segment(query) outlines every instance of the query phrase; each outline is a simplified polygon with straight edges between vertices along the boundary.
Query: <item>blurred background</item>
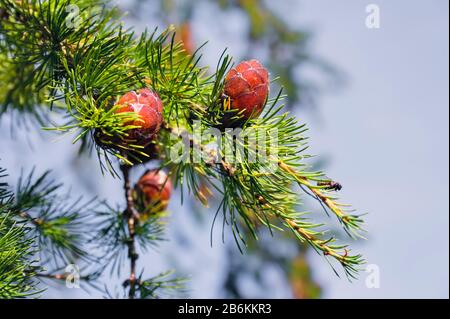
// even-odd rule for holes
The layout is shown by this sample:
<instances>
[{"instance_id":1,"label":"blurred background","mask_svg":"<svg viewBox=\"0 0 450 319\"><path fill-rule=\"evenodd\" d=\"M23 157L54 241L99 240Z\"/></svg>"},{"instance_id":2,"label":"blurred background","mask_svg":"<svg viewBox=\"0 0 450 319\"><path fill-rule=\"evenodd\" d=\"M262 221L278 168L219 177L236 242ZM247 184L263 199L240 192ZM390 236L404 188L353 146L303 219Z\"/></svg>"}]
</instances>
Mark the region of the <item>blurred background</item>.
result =
<instances>
[{"instance_id":1,"label":"blurred background","mask_svg":"<svg viewBox=\"0 0 450 319\"><path fill-rule=\"evenodd\" d=\"M192 50L208 41L203 50L203 64L215 66L224 48L238 61L250 57L259 59L270 67L272 76L281 76L271 90L282 84L288 97L287 108L309 126L310 153L319 155L314 163L343 185L342 198L366 215L368 240L351 243L354 250L362 253L372 269L379 270L380 287L374 288L367 284L369 273L362 272L359 280L352 282L337 277L322 257L306 247L298 247L279 235L274 239L264 236L258 245L251 245L246 255L241 255L229 235L223 244L219 228L215 232L212 248L209 239L214 210L187 201L181 207L178 193L171 202L167 236L170 240L141 256L139 262L151 276L170 267L189 277L188 296L195 298L243 297L258 298L449 298L449 85L448 0L380 0L376 1L286 0L277 1L245 0L154 1L146 0L129 0L115 2L128 13L125 23L139 31L174 25L187 50ZM13 185L23 170L29 171L34 165L39 172L52 168L54 178L70 187L75 197L83 193L88 198L95 194L113 203L122 204L122 182L101 174L96 157L77 156L77 148L71 144L71 137L44 132L30 121L18 119L21 115L13 113L0 118L0 154L2 166L8 169L10 181ZM96 290L68 289L62 285L48 281L51 288L44 293L45 298L101 298L105 295ZM370 28L366 23L369 4L375 4L379 14L379 28ZM121 281L107 272L99 280L109 287L120 286ZM325 214L305 198L305 204L318 219ZM141 175L143 168L133 173L134 180ZM21 126L11 130L18 120Z\"/></svg>"}]
</instances>

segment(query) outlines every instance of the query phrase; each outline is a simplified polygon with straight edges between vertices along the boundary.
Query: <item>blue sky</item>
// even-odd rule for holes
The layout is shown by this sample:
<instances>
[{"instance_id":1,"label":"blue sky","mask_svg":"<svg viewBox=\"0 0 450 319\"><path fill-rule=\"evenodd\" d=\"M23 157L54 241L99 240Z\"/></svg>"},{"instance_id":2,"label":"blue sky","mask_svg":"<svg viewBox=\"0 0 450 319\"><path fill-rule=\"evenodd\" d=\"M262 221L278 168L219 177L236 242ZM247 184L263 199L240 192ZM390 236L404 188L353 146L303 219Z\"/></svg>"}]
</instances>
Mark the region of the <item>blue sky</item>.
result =
<instances>
[{"instance_id":1,"label":"blue sky","mask_svg":"<svg viewBox=\"0 0 450 319\"><path fill-rule=\"evenodd\" d=\"M380 6L380 29L366 29L364 23L366 1L302 1L300 22L315 27L315 48L318 53L339 65L349 76L349 86L338 94L325 96L319 103L323 122L320 126L311 121L312 151L317 154L330 154L332 160L327 170L331 176L339 176L339 180L345 185L344 198L359 208L367 211L369 240L360 247L369 262L380 266L381 289L367 289L362 281L352 284L331 279L327 268L317 261L318 277L327 283L326 297L414 297L448 297L449 252L449 179L449 145L448 9L448 1L372 1ZM308 123L308 113L305 118Z\"/></svg>"}]
</instances>

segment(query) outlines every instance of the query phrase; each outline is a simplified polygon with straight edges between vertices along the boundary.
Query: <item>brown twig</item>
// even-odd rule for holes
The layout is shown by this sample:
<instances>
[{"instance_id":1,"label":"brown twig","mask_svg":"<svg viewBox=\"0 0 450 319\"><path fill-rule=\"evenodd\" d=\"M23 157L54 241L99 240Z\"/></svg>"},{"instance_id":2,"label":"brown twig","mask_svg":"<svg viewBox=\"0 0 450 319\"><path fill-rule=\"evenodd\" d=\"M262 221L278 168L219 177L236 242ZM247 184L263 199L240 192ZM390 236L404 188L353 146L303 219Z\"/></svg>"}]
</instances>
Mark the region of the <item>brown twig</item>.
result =
<instances>
[{"instance_id":1,"label":"brown twig","mask_svg":"<svg viewBox=\"0 0 450 319\"><path fill-rule=\"evenodd\" d=\"M127 208L124 212L124 216L127 220L128 227L129 237L127 244L128 248L128 257L130 260L130 275L127 281L130 287L128 295L129 299L134 299L136 290L136 285L137 281L136 276L136 263L138 258L138 254L136 250L135 239L135 223L138 222L139 214L136 210L133 202L131 185L129 175L130 166L126 165L122 165L120 166L124 179L124 188Z\"/></svg>"},{"instance_id":2,"label":"brown twig","mask_svg":"<svg viewBox=\"0 0 450 319\"><path fill-rule=\"evenodd\" d=\"M67 275L65 274L59 274L41 273L37 273L36 276L46 278L59 280L63 280L67 279Z\"/></svg>"},{"instance_id":3,"label":"brown twig","mask_svg":"<svg viewBox=\"0 0 450 319\"><path fill-rule=\"evenodd\" d=\"M41 218L34 218L26 212L22 212L24 211L18 213L18 216L30 222L35 226L41 226L45 221Z\"/></svg>"},{"instance_id":4,"label":"brown twig","mask_svg":"<svg viewBox=\"0 0 450 319\"><path fill-rule=\"evenodd\" d=\"M69 279L69 274L63 273L35 273L35 277L36 276L44 278L59 280L66 280L68 277ZM90 280L90 277L88 276L80 276L79 279L82 280Z\"/></svg>"}]
</instances>

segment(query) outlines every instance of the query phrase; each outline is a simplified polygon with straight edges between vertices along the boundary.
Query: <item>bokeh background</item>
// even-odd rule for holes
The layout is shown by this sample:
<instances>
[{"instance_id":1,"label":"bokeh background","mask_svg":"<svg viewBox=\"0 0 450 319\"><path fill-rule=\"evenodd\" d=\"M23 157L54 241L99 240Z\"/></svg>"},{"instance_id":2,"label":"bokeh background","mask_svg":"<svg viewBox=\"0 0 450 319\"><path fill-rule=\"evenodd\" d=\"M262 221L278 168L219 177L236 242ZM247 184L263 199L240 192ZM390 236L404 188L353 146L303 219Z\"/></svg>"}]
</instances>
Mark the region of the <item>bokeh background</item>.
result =
<instances>
[{"instance_id":1,"label":"bokeh background","mask_svg":"<svg viewBox=\"0 0 450 319\"><path fill-rule=\"evenodd\" d=\"M188 296L196 298L240 297L292 298L297 297L350 298L449 298L449 80L448 1L444 0L365 0L199 1L127 1L116 2L129 13L126 24L140 30L174 23L195 47L208 40L203 50L203 64L215 66L224 48L237 60L251 56L266 62L274 73L279 74L290 96L289 109L310 127L311 153L319 155L317 164L344 185L341 197L362 212L367 212L368 241L352 243L354 249L362 253L369 263L380 267L380 288L368 288L366 284L367 273L362 272L359 280L350 283L344 278L338 279L320 255L308 250L295 251L281 239L264 238L261 244L266 248L243 256L238 253L230 236L224 245L217 230L211 248L209 243L210 227L215 212L188 202L181 208L178 193L171 202L167 241L139 259L147 273L154 275L168 268L190 277ZM0 117L0 154L2 166L8 169L10 181L14 184L22 170L29 171L34 165L39 172L52 168L54 177L69 186L75 197L82 194L89 198L94 194L113 203L122 203L121 182L101 173L95 156L76 156L77 148L71 144L71 137L42 132L35 124L23 123L17 128L17 115ZM95 290L70 289L48 281L51 287L43 296L49 298L100 298L105 295ZM372 3L380 7L380 29L366 28L366 6ZM100 281L109 286L120 285L120 281L106 273ZM137 179L142 171L136 171L133 178ZM324 215L317 208L313 214ZM286 259L293 261L286 269ZM264 12L273 13L274 20ZM317 206L307 200L305 205ZM273 22L272 30L266 26Z\"/></svg>"}]
</instances>

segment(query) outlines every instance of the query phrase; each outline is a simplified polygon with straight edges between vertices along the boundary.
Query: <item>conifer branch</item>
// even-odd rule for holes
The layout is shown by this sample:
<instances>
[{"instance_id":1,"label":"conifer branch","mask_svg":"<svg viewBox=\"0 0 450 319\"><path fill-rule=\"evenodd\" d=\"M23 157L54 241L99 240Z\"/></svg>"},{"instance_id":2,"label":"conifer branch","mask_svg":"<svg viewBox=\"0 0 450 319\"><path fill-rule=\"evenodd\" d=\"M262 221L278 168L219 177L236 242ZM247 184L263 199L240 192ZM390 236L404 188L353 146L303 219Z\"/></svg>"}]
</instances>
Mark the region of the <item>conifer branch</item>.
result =
<instances>
[{"instance_id":1,"label":"conifer branch","mask_svg":"<svg viewBox=\"0 0 450 319\"><path fill-rule=\"evenodd\" d=\"M290 229L298 236L301 241L305 241L311 245L316 251L322 252L324 256L330 256L337 260L344 268L347 276L355 279L358 272L358 266L364 262L361 255L350 255L346 245L336 245L333 237L326 239L322 239L317 236L323 235L323 232L319 232L313 229L322 225L315 225L296 218L297 213L286 214L282 206L270 205L269 201L259 194L252 192L253 199L251 207L247 206L242 206L249 219L247 226L251 227L249 223L253 223L255 219L249 215L255 215L256 220L269 227L274 227L270 221L261 216L268 212L283 221L286 227ZM217 157L215 150L207 150L203 145L199 144L187 130L179 127L173 128L165 123L164 129L180 138L188 136L189 140L189 145L193 146L193 150L199 150L208 165L218 165L222 174L232 179L240 179L239 175L235 175L238 170L234 164L229 163L223 159L217 162L213 162ZM296 177L300 181L310 186L314 193L321 195L320 199L326 204L333 208L337 207L335 203L311 185L305 177L300 178L296 172L282 161L271 158L276 161L281 169ZM341 211L337 211L341 217L344 213ZM198 169L198 173L202 174L202 171ZM225 191L223 196L228 196ZM203 174L208 174L204 170ZM217 178L214 174L212 177ZM201 201L202 197L198 196Z\"/></svg>"},{"instance_id":2,"label":"conifer branch","mask_svg":"<svg viewBox=\"0 0 450 319\"><path fill-rule=\"evenodd\" d=\"M48 128L59 132L75 132L74 142L81 142L81 150L96 149L102 171L107 170L116 175L114 158L121 160L120 168L123 178L126 209L117 211L108 206L98 238L93 239L105 246L107 256L113 258L120 248L130 261L130 274L124 285L129 286L128 297L152 296L151 290L142 290L145 282L136 272L137 244L142 247L159 239L160 226L154 218L140 224L140 213L135 207L129 173L133 163L139 163L149 157L144 151L145 147L132 138L130 132L140 127L132 124L141 117L134 112L118 112L118 97L129 91L150 87L157 92L164 107L161 116L167 123L154 139L161 148L160 156L161 166L169 169L177 185L185 185L203 203L207 202L199 186L202 179L223 195L217 214L222 209L225 224L229 224L238 247L245 242L245 235L239 229L245 224L253 237L257 238L257 225L264 225L271 231L289 229L303 242L307 242L319 252L338 261L350 277L354 276L363 260L360 255L351 256L345 245L336 245L334 238L322 239L324 232L317 230L321 225L306 220L303 212L298 212L300 197L293 188L294 183L304 186L336 215L348 233L359 236L362 222L359 216L349 214L320 184L324 178L322 173L308 171L304 162L307 147L304 124L298 124L296 119L282 112L281 93L265 102L265 112L259 117L239 122L242 127L258 129L265 133L274 129L278 131L279 144L270 149L270 154L277 154L279 158L268 157L268 162L231 161L220 152L207 151L207 141L198 143L193 137L193 121L199 121L202 129L225 128L224 118L236 119L239 115L227 113L230 106L223 94L225 77L232 59L224 53L219 60L215 74L210 75L199 64L200 58L197 53L187 56L170 28L158 34L145 32L140 36L123 29L114 9L104 8L98 16L85 15L76 28L68 26L66 8L71 0L55 0L50 3L38 0L22 1L0 0L8 17L0 28L0 62L5 63L5 57L13 55L16 65L25 65L20 82L8 93L12 96L25 87L33 92L33 99L26 98L25 104L29 110L38 101L44 102L65 115L63 123L54 123ZM66 225L78 216L69 211L64 220L43 218L43 225L58 226L46 235L65 243L64 248L79 255L82 251L73 245ZM189 145L203 153L208 152L201 162L178 162L170 156L171 148L175 143L170 136L175 135L179 138L188 137ZM246 154L256 154L255 150L243 141L227 140L222 133L226 145L240 144ZM77 4L84 13L92 6L104 2L96 0L84 0ZM56 198L44 196L30 196L32 203L53 202ZM279 169L270 173L264 170L271 165ZM58 210L50 205L53 218ZM17 104L12 98L7 103ZM31 222L40 220L26 217ZM18 207L16 211L29 212ZM53 195L51 190L43 195ZM196 155L190 150L189 157ZM214 161L220 155L221 161Z\"/></svg>"},{"instance_id":3,"label":"conifer branch","mask_svg":"<svg viewBox=\"0 0 450 319\"><path fill-rule=\"evenodd\" d=\"M35 276L43 278L58 280L63 281L68 280L66 279L70 278L70 275L65 273L36 273ZM91 280L96 277L94 275L94 277L90 275L85 275L87 276L81 276L77 279L88 281Z\"/></svg>"},{"instance_id":4,"label":"conifer branch","mask_svg":"<svg viewBox=\"0 0 450 319\"><path fill-rule=\"evenodd\" d=\"M323 191L327 186L317 186L313 185L307 177L303 176L292 167L282 161L279 161L279 167L283 170L291 175L299 184L307 187L316 197L320 201L324 204L335 214L338 219L343 225L349 235L356 237L364 238L361 233L361 231L365 231L361 227L364 222L358 215L354 215L348 214L343 210L343 207L349 206L337 203L334 198L324 193Z\"/></svg>"},{"instance_id":5,"label":"conifer branch","mask_svg":"<svg viewBox=\"0 0 450 319\"><path fill-rule=\"evenodd\" d=\"M128 251L128 257L130 261L130 274L129 278L126 282L129 287L129 292L128 296L131 300L135 298L137 282L136 270L136 266L137 260L139 256L136 250L135 239L136 232L135 231L135 224L139 221L138 217L138 213L135 208L133 199L131 186L129 176L129 171L130 167L125 164L121 165L121 170L123 175L125 196L126 196L126 203L127 207L124 213L124 218L126 218L128 227L128 233L129 237L127 241Z\"/></svg>"},{"instance_id":6,"label":"conifer branch","mask_svg":"<svg viewBox=\"0 0 450 319\"><path fill-rule=\"evenodd\" d=\"M36 273L41 270L37 261L34 257L37 251L36 238L31 232L29 227L22 222L18 222L15 218L17 212L14 207L15 195L11 191L8 184L2 179L6 176L5 169L0 168L0 298L24 298L36 295L43 291L39 287L39 282L36 278Z\"/></svg>"}]
</instances>

